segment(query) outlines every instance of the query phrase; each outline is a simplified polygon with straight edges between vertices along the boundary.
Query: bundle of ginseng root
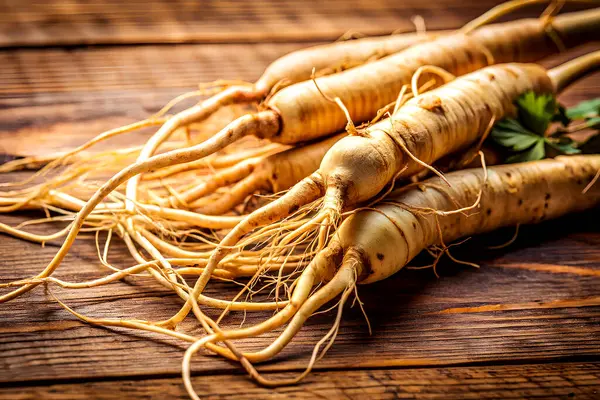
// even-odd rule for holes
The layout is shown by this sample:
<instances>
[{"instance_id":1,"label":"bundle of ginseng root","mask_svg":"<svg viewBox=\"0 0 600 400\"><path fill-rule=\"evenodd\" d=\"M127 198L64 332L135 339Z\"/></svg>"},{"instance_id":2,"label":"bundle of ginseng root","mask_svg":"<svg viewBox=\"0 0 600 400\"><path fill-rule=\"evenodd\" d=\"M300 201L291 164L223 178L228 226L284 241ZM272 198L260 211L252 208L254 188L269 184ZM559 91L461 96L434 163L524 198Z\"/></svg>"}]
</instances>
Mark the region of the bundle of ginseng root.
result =
<instances>
[{"instance_id":1,"label":"bundle of ginseng root","mask_svg":"<svg viewBox=\"0 0 600 400\"><path fill-rule=\"evenodd\" d=\"M138 157L97 189L83 178L105 165L114 165L115 153L85 161L69 158L97 142L150 122L111 131L74 151L51 160L47 170L61 166L63 171L48 181L19 190L8 190L0 198L0 212L42 207L61 214L70 225L54 234L36 235L2 224L4 232L41 243L67 236L53 260L36 276L5 284L10 290L0 296L4 303L42 284L55 284L72 289L103 285L143 271L182 298L184 305L178 313L164 321L92 319L68 310L89 323L146 330L169 335L193 343L184 360L184 376L190 395L195 396L189 380L189 358L203 347L240 363L263 385L295 383L311 369L322 343L336 336L343 306L358 283L369 283L394 274L423 249L434 247L439 254L447 253L446 242L504 226L531 223L596 206L600 193L593 182L600 167L598 155L576 156L505 166L459 171L443 175L430 165L446 156L458 160L476 151L497 122L517 114L515 103L522 94L556 95L572 82L600 67L600 53L590 53L548 71L535 64L517 63L537 60L567 47L599 38L600 10L596 9L542 19L523 20L481 27L470 24L461 32L399 38L329 45L327 51L340 45L347 52L355 46L396 43L390 50L361 50L349 70L311 79L312 72L290 77L294 85L263 77L255 86L230 87L210 99L168 119L143 147L121 152ZM66 282L53 276L80 231L104 231L121 236L137 264L90 282ZM330 332L318 343L306 373L290 380L271 382L258 375L251 364L272 358L290 341L309 316L340 295L340 311ZM170 141L165 152L155 155L161 145L179 128L199 121L228 103L261 101L261 112L244 115L204 142L190 146ZM225 329L206 315L201 306L231 311L278 311L265 321L238 329ZM234 279L250 277L241 292L232 300L208 297L203 291L211 278ZM245 216L227 213L257 191L277 192L292 187L289 191ZM285 326L273 344L255 353L240 352L233 341L253 337ZM216 155L223 147L249 134L279 142ZM208 335L199 338L173 329L192 312ZM275 294L273 301L238 301L265 281ZM427 169L440 176L389 192L394 183ZM307 57L304 62L326 72L338 70L329 64ZM334 134L346 125L348 132L306 144L302 142ZM374 56L393 53L387 57L358 66ZM374 121L364 127L356 127L352 121ZM288 66L291 55L272 65ZM191 288L184 275L198 276ZM314 56L314 50L297 53ZM107 247L101 260L106 265Z\"/></svg>"},{"instance_id":2,"label":"bundle of ginseng root","mask_svg":"<svg viewBox=\"0 0 600 400\"><path fill-rule=\"evenodd\" d=\"M408 97L405 90L410 82L413 93L440 84L440 68L455 74L463 74L491 63L506 61L532 61L556 52L563 46L571 46L597 39L600 11L596 9L563 15L553 18L523 20L473 29L482 23L476 20L458 32L420 43L376 61L312 81L300 82L277 92L261 105L267 111L241 117L209 140L196 145L150 157L177 126L200 120L217 100L220 94L169 119L138 153L138 161L122 170L105 184L99 193L89 194L95 183L87 185L79 179L112 164L112 159L94 158L93 162L76 163L50 181L21 190L10 191L0 198L0 211L13 211L20 208L51 206L68 211L81 211L79 221L95 209L106 214L106 207L123 215L136 213L143 205L150 204L143 211L155 218L166 218L174 223L176 229L183 229L188 221L194 221L193 227L225 230L237 225L237 234L244 233L248 226L270 222L264 219L238 225L240 219L221 215L259 190L278 192L286 189L315 170L326 153L335 155L341 152L326 152L334 143L338 149L347 146L352 138L338 144L335 137L275 154L282 146L259 148L244 154L245 158L228 155L209 158L203 156L224 146L223 137L232 139L242 133L256 133L253 129L269 128L274 113L280 113L275 119L284 128L272 140L285 143L299 142L334 133L346 124L345 115L337 105L342 105L352 120L361 121L377 117L378 110L396 102L395 109ZM309 61L321 69L325 60L315 61L318 55L337 64L338 58L329 58L332 46L337 49L337 44L289 55L268 68L264 76L277 75L290 68L290 59ZM287 194L268 218L279 219L321 195L296 188ZM346 202L347 206L373 196L390 180L389 171L384 171L374 183L370 191ZM136 221L126 217L124 223L118 222L118 231L137 242L142 241L135 232ZM98 205L104 197L126 182L126 202L112 194L113 203ZM511 2L485 13L480 21L486 21L523 2ZM337 220L339 216L336 210L345 206L336 202L315 219ZM216 165L228 166L233 160L241 161L197 183L198 178ZM320 176L315 182L318 192L336 181L335 177ZM4 226L3 230L32 240L45 241L49 237L34 237ZM131 126L108 132L93 140L90 144L127 131ZM372 40L356 44L372 48L380 54L381 41ZM280 206L299 190L304 194L287 207ZM342 43L339 58L347 60L350 43ZM204 196L232 182L237 183L214 196ZM352 64L365 60L360 50ZM392 50L398 50L412 43L411 38ZM327 93L335 95L337 100L332 103L327 100ZM77 230L76 225L66 243L71 243ZM442 80L452 79L452 74L442 73ZM67 233L66 229L50 237L57 238ZM150 180L140 186L140 175ZM136 243L149 252L150 245ZM257 84L266 80L274 82L274 78L261 78ZM181 115L196 115L189 121ZM329 198L340 188L331 188ZM419 86L419 75L424 84ZM266 121L262 116L271 115Z\"/></svg>"}]
</instances>

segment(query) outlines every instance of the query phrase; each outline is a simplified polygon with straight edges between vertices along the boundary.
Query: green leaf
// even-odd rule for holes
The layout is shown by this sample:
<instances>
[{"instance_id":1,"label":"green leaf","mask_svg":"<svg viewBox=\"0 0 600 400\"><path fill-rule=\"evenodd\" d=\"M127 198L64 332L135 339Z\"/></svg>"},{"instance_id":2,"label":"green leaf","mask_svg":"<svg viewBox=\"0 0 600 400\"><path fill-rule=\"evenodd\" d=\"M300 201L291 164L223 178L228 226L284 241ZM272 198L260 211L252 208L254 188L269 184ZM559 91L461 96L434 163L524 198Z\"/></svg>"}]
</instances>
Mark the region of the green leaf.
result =
<instances>
[{"instance_id":1,"label":"green leaf","mask_svg":"<svg viewBox=\"0 0 600 400\"><path fill-rule=\"evenodd\" d=\"M495 142L514 151L520 151L526 149L538 141L543 139L542 137L517 132L499 131L493 131L492 137Z\"/></svg>"},{"instance_id":2,"label":"green leaf","mask_svg":"<svg viewBox=\"0 0 600 400\"><path fill-rule=\"evenodd\" d=\"M515 163L522 162L539 160L545 157L545 140L539 140L536 144L527 150L523 152L518 153L507 158L506 161L508 163Z\"/></svg>"},{"instance_id":3,"label":"green leaf","mask_svg":"<svg viewBox=\"0 0 600 400\"><path fill-rule=\"evenodd\" d=\"M514 151L521 151L526 149L535 144L539 140L543 139L543 138L529 131L525 128L517 121L513 119L504 119L495 125L491 133L492 139L501 146L506 147Z\"/></svg>"},{"instance_id":4,"label":"green leaf","mask_svg":"<svg viewBox=\"0 0 600 400\"><path fill-rule=\"evenodd\" d=\"M600 133L598 133L590 137L584 142L578 146L578 147L582 153L587 154L600 154Z\"/></svg>"},{"instance_id":5,"label":"green leaf","mask_svg":"<svg viewBox=\"0 0 600 400\"><path fill-rule=\"evenodd\" d=\"M529 91L520 96L517 102L519 119L522 125L540 136L544 136L549 124L555 115L557 106L554 96L549 94L537 95L534 91Z\"/></svg>"},{"instance_id":6,"label":"green leaf","mask_svg":"<svg viewBox=\"0 0 600 400\"><path fill-rule=\"evenodd\" d=\"M600 116L600 97L592 100L584 101L573 107L566 110L566 114L568 118L573 119L578 119L591 118Z\"/></svg>"},{"instance_id":7,"label":"green leaf","mask_svg":"<svg viewBox=\"0 0 600 400\"><path fill-rule=\"evenodd\" d=\"M600 129L600 117L595 117L588 119L586 122L588 127L591 128L596 128Z\"/></svg>"},{"instance_id":8,"label":"green leaf","mask_svg":"<svg viewBox=\"0 0 600 400\"><path fill-rule=\"evenodd\" d=\"M558 154L576 154L580 153L593 154L600 154L600 131L583 143L578 143L566 135L574 130L568 126L576 119L585 120L577 123L576 130L583 128L600 129L600 98L583 102L572 108L566 109L557 103L553 95L538 95L531 90L522 95L516 102L518 113L518 119L506 118L496 123L493 128L489 139L505 149L508 156L505 161L511 163L538 160L547 156L552 157ZM562 124L547 135L546 132L551 122L557 122Z\"/></svg>"},{"instance_id":9,"label":"green leaf","mask_svg":"<svg viewBox=\"0 0 600 400\"><path fill-rule=\"evenodd\" d=\"M509 131L514 132L530 132L518 121L514 119L510 118L506 118L494 124L494 129Z\"/></svg>"},{"instance_id":10,"label":"green leaf","mask_svg":"<svg viewBox=\"0 0 600 400\"><path fill-rule=\"evenodd\" d=\"M559 138L559 140L546 139L545 142L560 153L569 155L572 154L577 154L582 153L580 149L576 147L576 143L569 137L564 136Z\"/></svg>"}]
</instances>

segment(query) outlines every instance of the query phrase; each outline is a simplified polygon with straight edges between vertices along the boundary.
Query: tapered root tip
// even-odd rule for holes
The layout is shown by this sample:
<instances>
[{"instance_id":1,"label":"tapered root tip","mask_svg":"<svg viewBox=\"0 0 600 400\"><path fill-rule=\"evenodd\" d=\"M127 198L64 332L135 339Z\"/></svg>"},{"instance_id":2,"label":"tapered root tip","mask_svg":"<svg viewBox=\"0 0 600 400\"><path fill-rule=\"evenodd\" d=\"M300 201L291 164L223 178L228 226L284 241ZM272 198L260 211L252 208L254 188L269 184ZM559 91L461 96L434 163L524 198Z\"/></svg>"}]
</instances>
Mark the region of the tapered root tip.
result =
<instances>
[{"instance_id":1,"label":"tapered root tip","mask_svg":"<svg viewBox=\"0 0 600 400\"><path fill-rule=\"evenodd\" d=\"M600 51L596 51L572 60L550 70L548 74L552 82L556 92L559 93L571 84L583 77L596 71L600 68Z\"/></svg>"}]
</instances>

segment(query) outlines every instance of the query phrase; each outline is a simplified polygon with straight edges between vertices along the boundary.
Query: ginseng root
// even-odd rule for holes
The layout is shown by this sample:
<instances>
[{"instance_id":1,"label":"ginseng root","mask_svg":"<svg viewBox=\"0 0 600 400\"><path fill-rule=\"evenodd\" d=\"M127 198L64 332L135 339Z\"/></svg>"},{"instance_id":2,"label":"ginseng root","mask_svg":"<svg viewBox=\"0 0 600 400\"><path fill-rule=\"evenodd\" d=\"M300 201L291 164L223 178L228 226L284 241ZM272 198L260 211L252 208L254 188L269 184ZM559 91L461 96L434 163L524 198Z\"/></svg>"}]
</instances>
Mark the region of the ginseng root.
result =
<instances>
[{"instance_id":1,"label":"ginseng root","mask_svg":"<svg viewBox=\"0 0 600 400\"><path fill-rule=\"evenodd\" d=\"M262 158L252 158L241 162L229 168L219 171L200 184L176 196L170 196L159 203L160 206L183 207L189 208L203 214L212 215L224 214L242 202L249 196L262 190L272 193L277 193L288 189L317 169L327 151L346 134L341 134L317 142L294 148ZM201 197L211 193L217 189L229 185L235 183L229 190L220 195L216 200L212 198L204 202L197 200Z\"/></svg>"},{"instance_id":2,"label":"ginseng root","mask_svg":"<svg viewBox=\"0 0 600 400\"><path fill-rule=\"evenodd\" d=\"M349 295L357 284L368 284L391 276L408 264L418 253L432 246L447 254L447 244L460 238L494 230L502 227L536 223L600 205L600 185L593 186L584 194L583 189L592 181L600 167L600 155L588 156L568 156L533 162L451 172L446 177L449 187L438 177L393 192L375 207L358 210L344 221L327 247L321 251L297 280L291 299L285 308L264 322L252 327L222 331L199 340L189 348L183 363L188 363L194 352L208 343L251 337L278 328L289 321L282 333L265 349L256 352L240 354L248 362L260 362L272 358L288 344L310 316L327 303L341 294ZM297 378L279 381L269 381L255 374L261 384L269 386L295 383L307 374L311 367ZM189 365L184 365L184 379L189 382ZM323 286L311 294L312 286L325 281ZM460 205L475 205L468 211L461 211ZM314 353L310 366L315 362Z\"/></svg>"}]
</instances>

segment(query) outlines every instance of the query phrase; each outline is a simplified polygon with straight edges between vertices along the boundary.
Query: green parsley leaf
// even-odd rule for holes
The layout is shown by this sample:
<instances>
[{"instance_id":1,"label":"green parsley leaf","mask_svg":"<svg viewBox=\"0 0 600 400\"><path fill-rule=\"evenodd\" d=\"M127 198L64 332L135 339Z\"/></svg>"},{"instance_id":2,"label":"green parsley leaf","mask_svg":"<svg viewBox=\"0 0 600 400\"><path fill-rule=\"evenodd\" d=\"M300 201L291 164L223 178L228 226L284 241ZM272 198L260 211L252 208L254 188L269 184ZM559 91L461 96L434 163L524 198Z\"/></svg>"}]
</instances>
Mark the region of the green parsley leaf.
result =
<instances>
[{"instance_id":1,"label":"green parsley leaf","mask_svg":"<svg viewBox=\"0 0 600 400\"><path fill-rule=\"evenodd\" d=\"M532 91L529 91L519 97L517 101L519 120L526 128L543 137L556 112L556 102L555 97L549 94L539 95Z\"/></svg>"},{"instance_id":2,"label":"green parsley leaf","mask_svg":"<svg viewBox=\"0 0 600 400\"><path fill-rule=\"evenodd\" d=\"M540 136L523 133L515 132L499 131L495 131L493 137L496 142L501 145L508 148L513 151L520 151L524 150L528 148L542 139Z\"/></svg>"},{"instance_id":3,"label":"green parsley leaf","mask_svg":"<svg viewBox=\"0 0 600 400\"><path fill-rule=\"evenodd\" d=\"M545 157L545 140L539 140L536 144L527 150L523 152L518 153L508 157L506 160L507 163L517 163L522 162L539 160Z\"/></svg>"},{"instance_id":4,"label":"green parsley leaf","mask_svg":"<svg viewBox=\"0 0 600 400\"><path fill-rule=\"evenodd\" d=\"M510 163L537 160L547 157L552 157L558 154L600 154L600 99L585 101L570 109L566 109L557 103L554 97L550 95L537 95L532 90L522 95L516 102L518 114L518 119L506 118L496 123L492 129L489 139L505 149L507 155L506 162ZM599 130L597 134L591 137L583 143L574 141L571 137L567 136L571 133L590 128ZM549 132L548 128L553 121L562 124ZM574 127L570 127L573 122Z\"/></svg>"},{"instance_id":5,"label":"green parsley leaf","mask_svg":"<svg viewBox=\"0 0 600 400\"><path fill-rule=\"evenodd\" d=\"M584 101L573 107L566 110L566 115L571 119L583 119L592 118L600 116L600 97L589 101Z\"/></svg>"},{"instance_id":6,"label":"green parsley leaf","mask_svg":"<svg viewBox=\"0 0 600 400\"><path fill-rule=\"evenodd\" d=\"M557 139L547 139L545 140L548 145L560 153L569 155L572 154L578 154L582 151L576 146L576 142L570 138L566 136L562 136Z\"/></svg>"},{"instance_id":7,"label":"green parsley leaf","mask_svg":"<svg viewBox=\"0 0 600 400\"><path fill-rule=\"evenodd\" d=\"M590 118L585 122L587 122L587 126L590 128L597 129L595 128L600 129L600 117L592 117L594 118Z\"/></svg>"},{"instance_id":8,"label":"green parsley leaf","mask_svg":"<svg viewBox=\"0 0 600 400\"><path fill-rule=\"evenodd\" d=\"M517 121L513 119L504 119L496 124L493 128L491 135L492 139L501 146L508 148L513 151L521 151L530 147L543 138L529 131L525 128Z\"/></svg>"}]
</instances>

